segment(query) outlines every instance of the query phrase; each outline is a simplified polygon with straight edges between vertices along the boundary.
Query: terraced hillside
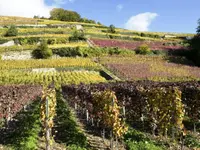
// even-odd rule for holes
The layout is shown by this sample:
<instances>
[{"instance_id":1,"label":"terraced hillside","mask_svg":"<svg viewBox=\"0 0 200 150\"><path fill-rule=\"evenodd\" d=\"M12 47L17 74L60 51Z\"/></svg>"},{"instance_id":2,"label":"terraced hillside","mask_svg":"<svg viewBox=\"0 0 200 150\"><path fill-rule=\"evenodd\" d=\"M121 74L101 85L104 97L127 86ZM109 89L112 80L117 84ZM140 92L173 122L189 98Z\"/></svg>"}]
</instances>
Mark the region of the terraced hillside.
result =
<instances>
[{"instance_id":1,"label":"terraced hillside","mask_svg":"<svg viewBox=\"0 0 200 150\"><path fill-rule=\"evenodd\" d=\"M99 149L131 149L136 150L140 148L160 150L170 149L177 150L181 147L187 150L200 148L199 130L200 88L200 69L190 60L186 58L191 49L189 39L193 38L194 34L149 32L143 32L133 31L117 28L112 33L109 27L100 24L58 21L46 19L37 19L18 17L10 17L0 16L0 135L0 149L45 149L46 139L41 135L46 131L41 123L44 119L44 111L48 107L44 101L44 97L50 100L49 110L53 112L48 124L52 129L52 149L88 150ZM33 54L45 54L42 48L53 54L47 59L38 58ZM9 28L15 28L18 32L14 35L8 34ZM47 86L52 88L51 94L45 91Z\"/></svg>"}]
</instances>

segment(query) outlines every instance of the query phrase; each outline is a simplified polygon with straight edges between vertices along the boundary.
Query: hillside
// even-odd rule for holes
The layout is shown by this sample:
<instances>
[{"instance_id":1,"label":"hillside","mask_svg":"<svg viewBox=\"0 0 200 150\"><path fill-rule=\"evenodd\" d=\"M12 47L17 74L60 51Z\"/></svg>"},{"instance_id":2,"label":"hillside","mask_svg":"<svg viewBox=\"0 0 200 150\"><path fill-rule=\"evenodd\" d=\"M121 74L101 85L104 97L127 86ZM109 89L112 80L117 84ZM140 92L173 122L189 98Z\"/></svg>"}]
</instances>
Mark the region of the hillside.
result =
<instances>
[{"instance_id":1,"label":"hillside","mask_svg":"<svg viewBox=\"0 0 200 150\"><path fill-rule=\"evenodd\" d=\"M181 146L184 150L200 149L199 127L200 93L200 68L187 57L191 52L190 39L194 37L194 34L156 32L139 32L91 23L58 21L45 19L37 19L17 17L0 16L0 135L0 149L45 149L45 136L48 126L52 132L51 149L87 150L126 149L137 150L141 148L147 150L179 150ZM47 91L45 87L50 87ZM47 122L44 123L45 117Z\"/></svg>"}]
</instances>

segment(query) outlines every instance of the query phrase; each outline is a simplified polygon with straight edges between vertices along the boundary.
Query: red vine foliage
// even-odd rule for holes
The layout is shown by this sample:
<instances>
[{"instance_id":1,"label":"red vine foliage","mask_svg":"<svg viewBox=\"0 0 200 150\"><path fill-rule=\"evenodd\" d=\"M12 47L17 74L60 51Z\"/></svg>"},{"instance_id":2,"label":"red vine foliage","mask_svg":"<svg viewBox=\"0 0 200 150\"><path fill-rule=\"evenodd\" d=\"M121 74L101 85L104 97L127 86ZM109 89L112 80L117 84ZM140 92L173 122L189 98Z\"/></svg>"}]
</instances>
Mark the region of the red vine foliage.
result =
<instances>
[{"instance_id":1,"label":"red vine foliage","mask_svg":"<svg viewBox=\"0 0 200 150\"><path fill-rule=\"evenodd\" d=\"M5 118L5 119L12 116L13 118L24 106L28 105L31 101L36 99L36 97L41 96L42 92L42 87L40 86L22 85L15 86L17 85L13 86L0 86L0 119Z\"/></svg>"},{"instance_id":2,"label":"red vine foliage","mask_svg":"<svg viewBox=\"0 0 200 150\"><path fill-rule=\"evenodd\" d=\"M200 101L199 97L200 93L199 90L200 86L200 82L176 82L172 83L166 82L141 81L129 82L125 82L105 83L85 85L84 84L78 85L67 85L62 87L63 94L68 97L70 103L74 106L74 102L86 109L92 114L92 110L94 109L93 102L92 93L102 91L109 90L114 91L116 96L118 100L119 107L125 106L126 110L126 121L130 123L140 122L142 117L146 119L145 121L148 121L152 118L149 118L149 108L147 107L149 102L148 99L148 94L144 95L144 92L140 89L151 92L153 88L159 89L163 88L169 94L167 95L161 91L162 97L170 96L170 92L173 93L173 87L175 87L179 90L174 94L173 100L171 104L174 105L177 100L177 109L179 106L181 111L185 110L185 115L191 117L191 119L196 120L200 119ZM173 123L181 125L179 127L183 128L179 120L177 120L175 115ZM178 102L176 97L177 97L176 93L177 95L182 98ZM178 110L173 112L175 112L179 114ZM164 107L165 102L162 106ZM172 117L174 116L169 116Z\"/></svg>"}]
</instances>

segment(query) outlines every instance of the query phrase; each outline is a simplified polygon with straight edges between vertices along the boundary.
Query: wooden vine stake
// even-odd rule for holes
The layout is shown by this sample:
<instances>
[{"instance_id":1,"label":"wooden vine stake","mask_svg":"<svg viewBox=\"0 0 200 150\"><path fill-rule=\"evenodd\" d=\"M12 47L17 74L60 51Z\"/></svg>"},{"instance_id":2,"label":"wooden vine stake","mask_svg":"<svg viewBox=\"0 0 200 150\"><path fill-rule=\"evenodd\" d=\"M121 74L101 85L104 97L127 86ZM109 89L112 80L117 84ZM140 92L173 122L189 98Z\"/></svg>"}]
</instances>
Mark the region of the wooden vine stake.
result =
<instances>
[{"instance_id":1,"label":"wooden vine stake","mask_svg":"<svg viewBox=\"0 0 200 150\"><path fill-rule=\"evenodd\" d=\"M52 143L53 139L52 135L51 130L54 124L53 121L53 119L56 113L56 93L54 88L44 88L43 91L42 99L41 104L41 119L44 130L45 141L46 145L46 150L50 150L51 148Z\"/></svg>"}]
</instances>

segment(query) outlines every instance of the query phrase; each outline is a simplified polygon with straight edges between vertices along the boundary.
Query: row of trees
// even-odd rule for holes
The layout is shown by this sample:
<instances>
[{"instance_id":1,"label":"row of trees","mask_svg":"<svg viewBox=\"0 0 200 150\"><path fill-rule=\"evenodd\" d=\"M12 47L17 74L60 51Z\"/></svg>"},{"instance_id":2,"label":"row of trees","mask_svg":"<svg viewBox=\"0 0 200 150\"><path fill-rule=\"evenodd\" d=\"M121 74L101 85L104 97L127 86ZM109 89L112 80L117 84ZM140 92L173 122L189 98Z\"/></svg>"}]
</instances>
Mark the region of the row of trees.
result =
<instances>
[{"instance_id":1,"label":"row of trees","mask_svg":"<svg viewBox=\"0 0 200 150\"><path fill-rule=\"evenodd\" d=\"M65 21L71 21L76 22L80 20L81 18L80 14L76 13L78 12L73 11L65 10L61 8L54 8L50 13L50 19L54 20Z\"/></svg>"},{"instance_id":2,"label":"row of trees","mask_svg":"<svg viewBox=\"0 0 200 150\"><path fill-rule=\"evenodd\" d=\"M97 21L92 20L85 18L81 18L81 15L74 11L67 10L60 8L55 8L53 9L52 9L50 13L50 17L49 19L62 21L66 21L79 22L92 23L96 24L96 22ZM99 22L97 22L98 24L102 24Z\"/></svg>"},{"instance_id":3,"label":"row of trees","mask_svg":"<svg viewBox=\"0 0 200 150\"><path fill-rule=\"evenodd\" d=\"M80 22L89 23L103 25L99 22L97 22L94 20L86 18L81 18L81 15L78 13L74 11L66 10L62 8L55 8L51 10L50 14L50 18L47 18L43 16L41 17L37 15L36 15L32 18L37 19L45 19L56 20L63 21L76 22Z\"/></svg>"}]
</instances>

